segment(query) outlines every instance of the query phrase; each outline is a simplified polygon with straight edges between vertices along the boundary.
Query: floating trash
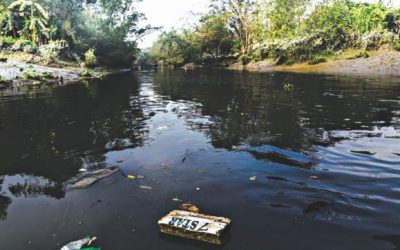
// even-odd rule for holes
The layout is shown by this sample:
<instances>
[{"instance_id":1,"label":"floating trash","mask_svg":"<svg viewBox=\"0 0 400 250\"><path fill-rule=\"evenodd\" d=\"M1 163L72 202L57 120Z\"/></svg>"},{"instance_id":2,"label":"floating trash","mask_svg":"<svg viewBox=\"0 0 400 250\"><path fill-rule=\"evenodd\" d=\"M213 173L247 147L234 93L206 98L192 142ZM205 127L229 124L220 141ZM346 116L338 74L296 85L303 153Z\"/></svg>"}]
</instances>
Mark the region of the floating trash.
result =
<instances>
[{"instance_id":1,"label":"floating trash","mask_svg":"<svg viewBox=\"0 0 400 250\"><path fill-rule=\"evenodd\" d=\"M310 176L309 179L311 180L318 181L319 179L319 177L317 176Z\"/></svg>"},{"instance_id":2,"label":"floating trash","mask_svg":"<svg viewBox=\"0 0 400 250\"><path fill-rule=\"evenodd\" d=\"M71 242L61 248L61 250L69 250L86 249L101 249L99 248L81 248L85 245L90 246L92 242L96 240L97 239L96 237L90 238L92 237L88 237L75 241Z\"/></svg>"},{"instance_id":3,"label":"floating trash","mask_svg":"<svg viewBox=\"0 0 400 250\"><path fill-rule=\"evenodd\" d=\"M352 153L354 153L368 155L372 156L376 154L376 153L368 151L363 151L351 150Z\"/></svg>"},{"instance_id":4,"label":"floating trash","mask_svg":"<svg viewBox=\"0 0 400 250\"><path fill-rule=\"evenodd\" d=\"M180 208L186 211L195 213L199 213L199 211L200 211L198 207L190 203L184 203L186 204L182 204L181 203Z\"/></svg>"},{"instance_id":5,"label":"floating trash","mask_svg":"<svg viewBox=\"0 0 400 250\"><path fill-rule=\"evenodd\" d=\"M82 189L90 187L92 185L98 181L105 178L110 176L120 171L120 169L116 167L112 167L114 168L110 168L98 170L91 172L85 173L81 176L74 180L72 182L68 187L75 189Z\"/></svg>"},{"instance_id":6,"label":"floating trash","mask_svg":"<svg viewBox=\"0 0 400 250\"><path fill-rule=\"evenodd\" d=\"M158 224L162 233L164 233L172 235L190 239L198 240L220 245L223 234L231 223L231 220L226 218L213 216L190 212L186 211L175 210L170 213L158 221Z\"/></svg>"}]
</instances>

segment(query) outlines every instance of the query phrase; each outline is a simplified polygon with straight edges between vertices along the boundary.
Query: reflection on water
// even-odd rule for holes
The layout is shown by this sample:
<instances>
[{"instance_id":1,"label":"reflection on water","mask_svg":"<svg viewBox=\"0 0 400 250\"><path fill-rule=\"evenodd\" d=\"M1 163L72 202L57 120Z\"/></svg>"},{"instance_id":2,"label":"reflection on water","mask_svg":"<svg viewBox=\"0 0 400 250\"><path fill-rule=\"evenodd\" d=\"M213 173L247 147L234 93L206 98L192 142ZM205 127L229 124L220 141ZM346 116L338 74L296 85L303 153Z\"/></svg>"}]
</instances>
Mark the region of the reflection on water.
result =
<instances>
[{"instance_id":1,"label":"reflection on water","mask_svg":"<svg viewBox=\"0 0 400 250\"><path fill-rule=\"evenodd\" d=\"M63 184L78 174L81 168L93 169L118 165L124 173L145 171L154 188L165 192L153 195L152 208L163 213L166 204L160 201L170 194L196 198L203 206L214 209L211 203L186 191L193 185L204 186L207 190L209 199L217 199L237 208L237 213L248 214L249 221L263 213L256 209L265 208L270 214L287 213L291 216L324 222L349 228L362 228L377 239L394 243L396 238L381 235L395 235L394 228L400 229L398 221L400 162L400 81L396 79L365 79L277 73L273 74L249 74L218 71L145 72L114 76L106 80L24 92L3 92L0 103L0 220L7 222L14 201L29 199L33 203L49 196L53 205L69 199ZM229 242L228 249L240 249L240 245L235 245L235 236L241 242L251 241L255 244L264 244L263 237L244 233L241 239L236 233ZM131 187L120 176L108 182L97 184L101 193L117 184L125 190ZM230 214L236 222L242 220L230 209L219 206L217 211ZM294 84L294 89L284 90L283 81ZM158 238L151 241L161 244L166 240ZM174 247L188 247L173 241ZM20 222L13 217L16 231ZM350 242L343 241L341 246L350 247ZM250 176L257 176L256 182L249 181ZM9 241L8 247L17 246L15 242ZM114 204L123 203L123 195ZM130 243L120 240L121 247ZM259 229L266 225L259 221ZM146 231L155 232L155 227Z\"/></svg>"}]
</instances>

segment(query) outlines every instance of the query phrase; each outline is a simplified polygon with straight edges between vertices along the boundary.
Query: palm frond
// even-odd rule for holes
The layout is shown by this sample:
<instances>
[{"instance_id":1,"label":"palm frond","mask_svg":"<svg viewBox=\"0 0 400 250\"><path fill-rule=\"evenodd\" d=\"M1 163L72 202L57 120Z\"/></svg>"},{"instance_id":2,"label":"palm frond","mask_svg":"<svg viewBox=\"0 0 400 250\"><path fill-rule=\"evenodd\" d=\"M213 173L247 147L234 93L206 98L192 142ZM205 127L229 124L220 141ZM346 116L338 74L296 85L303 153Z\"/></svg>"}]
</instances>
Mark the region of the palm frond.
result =
<instances>
[{"instance_id":1,"label":"palm frond","mask_svg":"<svg viewBox=\"0 0 400 250\"><path fill-rule=\"evenodd\" d=\"M46 19L50 18L49 17L48 14L44 8L38 3L34 3L34 4L36 8L42 16Z\"/></svg>"}]
</instances>

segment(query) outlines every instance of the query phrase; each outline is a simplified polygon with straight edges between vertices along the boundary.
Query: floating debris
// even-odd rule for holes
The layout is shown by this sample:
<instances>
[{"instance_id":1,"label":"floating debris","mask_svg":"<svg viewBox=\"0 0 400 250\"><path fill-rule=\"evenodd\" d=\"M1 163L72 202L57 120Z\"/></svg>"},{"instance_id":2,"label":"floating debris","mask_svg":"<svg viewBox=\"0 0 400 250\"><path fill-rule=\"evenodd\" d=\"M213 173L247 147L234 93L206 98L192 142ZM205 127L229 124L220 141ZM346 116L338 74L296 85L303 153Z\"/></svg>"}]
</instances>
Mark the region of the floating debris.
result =
<instances>
[{"instance_id":1,"label":"floating debris","mask_svg":"<svg viewBox=\"0 0 400 250\"><path fill-rule=\"evenodd\" d=\"M181 204L180 207L182 209L189 212L195 213L199 213L199 211L200 211L198 207L190 203L184 203L186 204Z\"/></svg>"},{"instance_id":2,"label":"floating debris","mask_svg":"<svg viewBox=\"0 0 400 250\"><path fill-rule=\"evenodd\" d=\"M150 190L154 189L153 188L148 186L140 186L141 189Z\"/></svg>"},{"instance_id":3,"label":"floating debris","mask_svg":"<svg viewBox=\"0 0 400 250\"><path fill-rule=\"evenodd\" d=\"M177 202L182 202L182 200L180 200L180 199L175 197L175 198L172 199L172 201Z\"/></svg>"},{"instance_id":4,"label":"floating debris","mask_svg":"<svg viewBox=\"0 0 400 250\"><path fill-rule=\"evenodd\" d=\"M319 179L319 177L317 176L310 176L309 179L311 180L318 181Z\"/></svg>"},{"instance_id":5,"label":"floating debris","mask_svg":"<svg viewBox=\"0 0 400 250\"><path fill-rule=\"evenodd\" d=\"M351 150L352 153L354 153L368 155L372 156L376 154L376 153L368 151L363 151Z\"/></svg>"},{"instance_id":6,"label":"floating debris","mask_svg":"<svg viewBox=\"0 0 400 250\"><path fill-rule=\"evenodd\" d=\"M103 169L102 169L91 172L86 173L74 180L73 181L68 187L75 189L82 189L90 187L92 185L98 181L105 178L110 176L120 171L120 169L116 167L111 168Z\"/></svg>"},{"instance_id":7,"label":"floating debris","mask_svg":"<svg viewBox=\"0 0 400 250\"><path fill-rule=\"evenodd\" d=\"M231 220L226 218L206 215L202 214L194 213L186 211L175 210L170 213L157 222L162 233L173 235L190 239L198 240L220 245L222 243L221 238L223 234L231 223Z\"/></svg>"},{"instance_id":8,"label":"floating debris","mask_svg":"<svg viewBox=\"0 0 400 250\"><path fill-rule=\"evenodd\" d=\"M167 130L168 128L168 126L161 126L156 129L158 130Z\"/></svg>"},{"instance_id":9,"label":"floating debris","mask_svg":"<svg viewBox=\"0 0 400 250\"><path fill-rule=\"evenodd\" d=\"M253 176L248 179L251 181L256 181L257 177L255 176Z\"/></svg>"},{"instance_id":10,"label":"floating debris","mask_svg":"<svg viewBox=\"0 0 400 250\"><path fill-rule=\"evenodd\" d=\"M133 180L137 178L133 175L127 175L128 180L129 179L132 179Z\"/></svg>"},{"instance_id":11,"label":"floating debris","mask_svg":"<svg viewBox=\"0 0 400 250\"><path fill-rule=\"evenodd\" d=\"M301 153L291 151L279 148L274 146L268 145L256 147L238 147L237 150L244 151L249 153L253 155L256 159L260 160L264 160L276 163L281 164L309 169L313 167L315 163L307 156Z\"/></svg>"},{"instance_id":12,"label":"floating debris","mask_svg":"<svg viewBox=\"0 0 400 250\"><path fill-rule=\"evenodd\" d=\"M91 237L86 237L86 238L79 240L71 242L61 248L61 250L71 250L82 249L83 246L86 245L90 246L92 242L96 240L97 239L96 237L90 238ZM100 249L98 248L93 248L96 249Z\"/></svg>"}]
</instances>

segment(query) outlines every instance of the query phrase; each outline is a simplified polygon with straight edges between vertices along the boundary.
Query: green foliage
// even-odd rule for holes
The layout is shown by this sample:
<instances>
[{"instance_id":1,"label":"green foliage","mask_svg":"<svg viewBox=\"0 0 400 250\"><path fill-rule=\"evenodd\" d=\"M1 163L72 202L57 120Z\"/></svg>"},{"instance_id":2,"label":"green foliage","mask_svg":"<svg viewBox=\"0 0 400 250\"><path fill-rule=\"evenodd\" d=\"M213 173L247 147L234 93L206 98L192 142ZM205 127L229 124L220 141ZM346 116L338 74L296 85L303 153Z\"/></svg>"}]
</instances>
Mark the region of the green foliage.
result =
<instances>
[{"instance_id":1,"label":"green foliage","mask_svg":"<svg viewBox=\"0 0 400 250\"><path fill-rule=\"evenodd\" d=\"M136 0L118 0L114 1L98 0L83 1L79 0L6 0L0 2L0 37L12 37L16 39L29 40L33 43L29 46L16 45L16 49L33 53L37 45L41 54L52 62L55 56L71 60L79 60L85 58L85 52L92 48L96 50L97 63L108 66L130 66L138 52L136 41L153 30L150 26L141 27L137 24L145 17L135 10ZM45 47L54 41L65 41L66 45L59 53ZM2 43L10 47L16 42Z\"/></svg>"},{"instance_id":2,"label":"green foliage","mask_svg":"<svg viewBox=\"0 0 400 250\"><path fill-rule=\"evenodd\" d=\"M0 76L0 87L6 86L6 87L12 84L12 81L11 80L7 80L2 76Z\"/></svg>"},{"instance_id":3,"label":"green foliage","mask_svg":"<svg viewBox=\"0 0 400 250\"><path fill-rule=\"evenodd\" d=\"M314 57L316 58L311 58L307 63L310 65L314 65L322 63L327 62L327 59L323 57Z\"/></svg>"},{"instance_id":4,"label":"green foliage","mask_svg":"<svg viewBox=\"0 0 400 250\"><path fill-rule=\"evenodd\" d=\"M215 57L228 56L232 52L234 44L234 39L231 32L228 29L228 24L227 19L220 15L206 15L200 20L200 24L192 34L187 35L190 39L192 46L198 50L200 58L209 57Z\"/></svg>"},{"instance_id":5,"label":"green foliage","mask_svg":"<svg viewBox=\"0 0 400 250\"><path fill-rule=\"evenodd\" d=\"M88 50L87 51L84 55L85 59L84 63L86 67L90 67L89 68L97 66L97 58L94 52L94 49L92 48Z\"/></svg>"},{"instance_id":6,"label":"green foliage","mask_svg":"<svg viewBox=\"0 0 400 250\"><path fill-rule=\"evenodd\" d=\"M351 56L347 57L348 60L356 59L361 58L368 58L371 56L367 53L369 52L363 51L361 51Z\"/></svg>"},{"instance_id":7,"label":"green foliage","mask_svg":"<svg viewBox=\"0 0 400 250\"><path fill-rule=\"evenodd\" d=\"M14 0L8 7L9 10L14 10L19 17L24 19L22 31L21 29L20 32L23 36L28 37L35 45L43 43L43 39L44 33L48 31L47 24L47 20L49 17L47 12L44 8L39 2L38 0Z\"/></svg>"},{"instance_id":8,"label":"green foliage","mask_svg":"<svg viewBox=\"0 0 400 250\"><path fill-rule=\"evenodd\" d=\"M56 76L51 72L45 72L42 74L42 78L44 79L48 79L48 80L52 79L56 79L58 77Z\"/></svg>"},{"instance_id":9,"label":"green foliage","mask_svg":"<svg viewBox=\"0 0 400 250\"><path fill-rule=\"evenodd\" d=\"M400 41L397 42L393 44L393 48L397 51L400 51Z\"/></svg>"},{"instance_id":10,"label":"green foliage","mask_svg":"<svg viewBox=\"0 0 400 250\"><path fill-rule=\"evenodd\" d=\"M47 44L39 47L39 51L43 58L49 63L57 62L61 54L64 50L68 48L68 43L67 45L66 41L61 40L57 40L55 41L51 41Z\"/></svg>"},{"instance_id":11,"label":"green foliage","mask_svg":"<svg viewBox=\"0 0 400 250\"><path fill-rule=\"evenodd\" d=\"M8 36L1 36L0 39L0 47L3 48L7 48L12 46L16 41L16 39L12 37Z\"/></svg>"},{"instance_id":12,"label":"green foliage","mask_svg":"<svg viewBox=\"0 0 400 250\"><path fill-rule=\"evenodd\" d=\"M150 51L150 55L158 62L162 64L167 64L176 66L180 66L187 62L188 62L195 58L192 53L193 52L192 48L190 44L184 35L180 34L175 31L169 32L164 32L158 39L153 46Z\"/></svg>"},{"instance_id":13,"label":"green foliage","mask_svg":"<svg viewBox=\"0 0 400 250\"><path fill-rule=\"evenodd\" d=\"M26 39L20 38L21 39L16 39L12 46L11 45L11 50L15 52L16 51L23 51L27 53L32 53L36 52L36 47L33 43L32 41Z\"/></svg>"},{"instance_id":14,"label":"green foliage","mask_svg":"<svg viewBox=\"0 0 400 250\"><path fill-rule=\"evenodd\" d=\"M366 50L371 50L378 49L384 45L387 44L391 44L396 40L398 39L398 36L391 32L389 32L385 30L382 31L376 30L373 31L365 34L361 37L360 42L362 48Z\"/></svg>"},{"instance_id":15,"label":"green foliage","mask_svg":"<svg viewBox=\"0 0 400 250\"><path fill-rule=\"evenodd\" d=\"M242 55L239 57L239 61L241 61L243 65L246 65L252 61L252 58L248 55Z\"/></svg>"},{"instance_id":16,"label":"green foliage","mask_svg":"<svg viewBox=\"0 0 400 250\"><path fill-rule=\"evenodd\" d=\"M268 8L267 14L269 18L270 31L268 36L274 38L278 38L293 37L297 33L300 26L301 26L303 17L306 10L307 4L309 4L311 0L276 0L270 2Z\"/></svg>"},{"instance_id":17,"label":"green foliage","mask_svg":"<svg viewBox=\"0 0 400 250\"><path fill-rule=\"evenodd\" d=\"M80 74L81 77L86 78L92 77L92 73L91 73L90 69L86 68L84 68Z\"/></svg>"},{"instance_id":18,"label":"green foliage","mask_svg":"<svg viewBox=\"0 0 400 250\"><path fill-rule=\"evenodd\" d=\"M207 57L217 58L221 56L226 57L233 55L244 64L254 61L269 58L276 59L278 63L306 62L313 64L324 62L326 58L338 55L344 50L351 48L369 50L374 50L389 45L393 45L400 38L400 10L387 7L381 0L376 3L361 3L351 0L326 0L322 1L302 0L213 0L208 13L200 18L199 24L191 30L186 30L171 37L162 35L153 48L153 55L165 62L172 61L176 64L187 62L205 61ZM170 41L169 46L166 41Z\"/></svg>"},{"instance_id":19,"label":"green foliage","mask_svg":"<svg viewBox=\"0 0 400 250\"><path fill-rule=\"evenodd\" d=\"M35 69L32 65L29 65L28 67L23 70L23 75L24 79L35 80L40 80L40 76L37 73Z\"/></svg>"}]
</instances>

